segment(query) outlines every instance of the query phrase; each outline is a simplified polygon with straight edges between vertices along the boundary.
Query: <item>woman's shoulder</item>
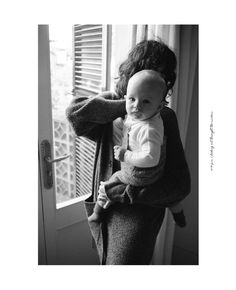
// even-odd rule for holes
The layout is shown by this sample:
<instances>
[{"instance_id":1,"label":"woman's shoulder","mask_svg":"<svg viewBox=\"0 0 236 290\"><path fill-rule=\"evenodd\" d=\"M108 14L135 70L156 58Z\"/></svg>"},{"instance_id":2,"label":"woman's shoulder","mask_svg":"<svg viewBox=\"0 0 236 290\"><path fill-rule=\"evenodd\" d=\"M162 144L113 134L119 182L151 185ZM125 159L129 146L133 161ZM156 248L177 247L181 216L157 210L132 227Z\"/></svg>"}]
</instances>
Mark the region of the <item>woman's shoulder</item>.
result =
<instances>
[{"instance_id":1,"label":"woman's shoulder","mask_svg":"<svg viewBox=\"0 0 236 290\"><path fill-rule=\"evenodd\" d=\"M161 111L160 113L163 121L164 127L165 135L169 135L169 134L174 132L177 133L179 132L178 123L175 111L172 109L168 107L164 107Z\"/></svg>"},{"instance_id":2,"label":"woman's shoulder","mask_svg":"<svg viewBox=\"0 0 236 290\"><path fill-rule=\"evenodd\" d=\"M176 115L173 109L169 108L170 107L165 106L160 112L162 119L166 121L170 119L170 120L172 119L176 119Z\"/></svg>"}]
</instances>

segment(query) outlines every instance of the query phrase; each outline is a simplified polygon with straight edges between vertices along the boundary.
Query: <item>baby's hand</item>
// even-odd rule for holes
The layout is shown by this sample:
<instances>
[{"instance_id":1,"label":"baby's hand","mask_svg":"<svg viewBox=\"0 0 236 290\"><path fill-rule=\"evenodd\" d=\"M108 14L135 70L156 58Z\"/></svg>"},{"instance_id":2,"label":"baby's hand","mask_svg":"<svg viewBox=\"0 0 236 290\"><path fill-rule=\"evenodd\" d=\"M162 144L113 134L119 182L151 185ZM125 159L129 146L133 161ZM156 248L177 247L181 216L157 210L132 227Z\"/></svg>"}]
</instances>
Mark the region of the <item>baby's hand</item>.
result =
<instances>
[{"instance_id":1,"label":"baby's hand","mask_svg":"<svg viewBox=\"0 0 236 290\"><path fill-rule=\"evenodd\" d=\"M122 148L121 146L115 145L114 148L114 158L119 161L123 161L122 162L124 161L124 156L126 149Z\"/></svg>"},{"instance_id":2,"label":"baby's hand","mask_svg":"<svg viewBox=\"0 0 236 290\"><path fill-rule=\"evenodd\" d=\"M98 192L99 194L97 198L97 200L100 206L106 209L107 208L113 203L107 196L104 185L106 183L101 181L100 184Z\"/></svg>"}]
</instances>

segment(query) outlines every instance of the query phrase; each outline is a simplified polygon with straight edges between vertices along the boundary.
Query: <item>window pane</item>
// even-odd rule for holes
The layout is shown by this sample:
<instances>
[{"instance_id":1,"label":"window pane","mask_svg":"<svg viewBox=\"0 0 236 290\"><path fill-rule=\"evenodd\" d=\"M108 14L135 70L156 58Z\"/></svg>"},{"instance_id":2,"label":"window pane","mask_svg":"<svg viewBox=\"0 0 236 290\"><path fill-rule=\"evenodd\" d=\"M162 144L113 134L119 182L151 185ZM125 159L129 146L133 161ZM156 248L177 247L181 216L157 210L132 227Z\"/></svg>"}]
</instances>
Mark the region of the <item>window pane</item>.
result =
<instances>
[{"instance_id":1,"label":"window pane","mask_svg":"<svg viewBox=\"0 0 236 290\"><path fill-rule=\"evenodd\" d=\"M74 159L75 137L72 129L65 116L65 110L69 104L72 98L73 78L73 64L72 45L73 27L64 25L63 27L57 26L49 26L50 48L51 82L52 113L53 123L53 132L54 146L53 150L54 158L57 158L67 154L71 154L71 157L68 158L59 162L54 163L55 186L56 194L56 200L57 204L70 200L76 197L75 178L75 163Z\"/></svg>"}]
</instances>

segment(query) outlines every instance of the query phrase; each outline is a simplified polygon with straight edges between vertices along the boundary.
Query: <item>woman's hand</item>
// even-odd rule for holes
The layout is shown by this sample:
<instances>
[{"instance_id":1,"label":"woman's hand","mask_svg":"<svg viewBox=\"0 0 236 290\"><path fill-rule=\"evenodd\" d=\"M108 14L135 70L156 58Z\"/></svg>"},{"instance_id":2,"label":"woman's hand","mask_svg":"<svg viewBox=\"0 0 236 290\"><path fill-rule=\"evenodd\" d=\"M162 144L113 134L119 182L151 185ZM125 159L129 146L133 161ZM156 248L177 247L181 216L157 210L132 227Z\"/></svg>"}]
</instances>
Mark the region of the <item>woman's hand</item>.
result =
<instances>
[{"instance_id":1,"label":"woman's hand","mask_svg":"<svg viewBox=\"0 0 236 290\"><path fill-rule=\"evenodd\" d=\"M123 162L124 160L124 155L126 151L127 150L123 148L120 146L116 145L113 147L114 151L114 158L119 161Z\"/></svg>"}]
</instances>

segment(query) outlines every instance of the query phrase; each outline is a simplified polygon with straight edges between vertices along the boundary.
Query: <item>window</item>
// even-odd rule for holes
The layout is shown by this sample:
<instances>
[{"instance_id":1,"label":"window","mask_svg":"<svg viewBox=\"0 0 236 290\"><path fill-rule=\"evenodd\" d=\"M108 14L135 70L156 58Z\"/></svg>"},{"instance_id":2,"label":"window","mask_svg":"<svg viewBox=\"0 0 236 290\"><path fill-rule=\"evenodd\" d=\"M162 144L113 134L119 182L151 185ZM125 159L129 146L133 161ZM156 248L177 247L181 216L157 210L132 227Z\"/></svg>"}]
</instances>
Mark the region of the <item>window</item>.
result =
<instances>
[{"instance_id":1,"label":"window","mask_svg":"<svg viewBox=\"0 0 236 290\"><path fill-rule=\"evenodd\" d=\"M107 50L107 26L103 25L74 25L74 77L73 84L75 93L80 96L93 96L99 93L106 88L106 75L107 67L106 69ZM92 192L93 165L96 146L95 142L82 137L76 137L75 142L76 168L76 192L77 196L88 194Z\"/></svg>"},{"instance_id":2,"label":"window","mask_svg":"<svg viewBox=\"0 0 236 290\"><path fill-rule=\"evenodd\" d=\"M71 26L61 25L63 26L54 25L50 25L49 28L50 52L50 65L51 99L52 113L53 135L53 153L54 158L58 158L64 155L71 154L71 156L63 161L54 163L55 189L56 200L57 206L64 204L64 202L70 201L76 197L75 178L75 167L73 155L74 155L74 142L73 131L69 123L66 119L65 113L65 109L71 101L72 97L71 93L73 81L72 72L73 63L72 61L73 57L72 44L72 31Z\"/></svg>"}]
</instances>

